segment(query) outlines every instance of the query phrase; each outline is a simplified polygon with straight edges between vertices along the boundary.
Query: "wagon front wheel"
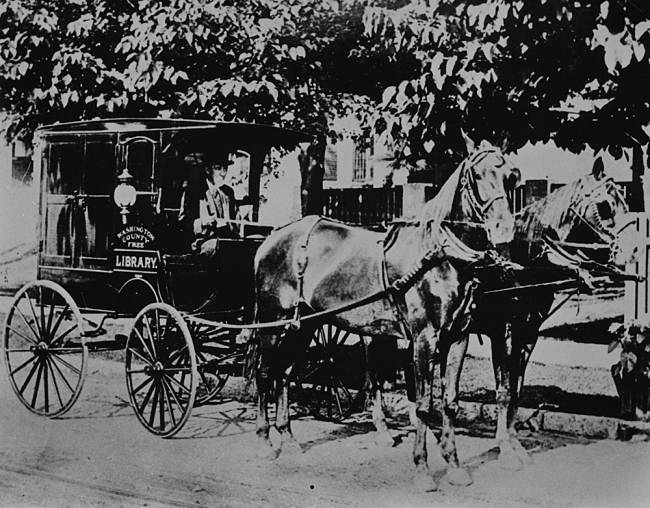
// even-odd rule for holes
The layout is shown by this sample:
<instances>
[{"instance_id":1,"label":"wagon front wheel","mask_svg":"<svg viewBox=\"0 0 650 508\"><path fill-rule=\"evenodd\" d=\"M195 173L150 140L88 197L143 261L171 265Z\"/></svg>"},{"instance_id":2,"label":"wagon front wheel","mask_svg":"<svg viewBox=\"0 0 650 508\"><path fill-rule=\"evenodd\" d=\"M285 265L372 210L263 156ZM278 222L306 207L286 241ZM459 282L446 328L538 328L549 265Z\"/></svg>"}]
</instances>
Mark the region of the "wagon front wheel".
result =
<instances>
[{"instance_id":1,"label":"wagon front wheel","mask_svg":"<svg viewBox=\"0 0 650 508\"><path fill-rule=\"evenodd\" d=\"M50 281L34 281L21 288L15 296L5 322L3 349L11 386L23 405L36 414L50 417L61 416L71 408L79 397L85 379L88 353L83 334L83 321L78 307L68 292L61 286Z\"/></svg>"},{"instance_id":2,"label":"wagon front wheel","mask_svg":"<svg viewBox=\"0 0 650 508\"><path fill-rule=\"evenodd\" d=\"M181 430L189 417L195 400L198 382L197 365L192 338L184 319L178 311L169 305L162 303L153 303L143 308L136 317L126 344L125 365L127 388L132 406L139 420L145 428L154 434L164 437L171 437Z\"/></svg>"}]
</instances>

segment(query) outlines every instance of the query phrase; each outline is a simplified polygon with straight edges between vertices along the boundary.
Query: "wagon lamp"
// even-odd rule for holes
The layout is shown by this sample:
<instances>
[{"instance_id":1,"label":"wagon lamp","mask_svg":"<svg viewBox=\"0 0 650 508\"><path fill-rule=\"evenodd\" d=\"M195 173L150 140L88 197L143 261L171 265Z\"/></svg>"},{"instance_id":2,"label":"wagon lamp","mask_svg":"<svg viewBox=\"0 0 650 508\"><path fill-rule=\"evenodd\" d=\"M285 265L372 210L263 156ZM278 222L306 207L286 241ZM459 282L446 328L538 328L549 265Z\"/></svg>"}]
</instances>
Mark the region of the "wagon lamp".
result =
<instances>
[{"instance_id":1,"label":"wagon lamp","mask_svg":"<svg viewBox=\"0 0 650 508\"><path fill-rule=\"evenodd\" d=\"M136 189L131 183L133 178L126 167L118 177L120 184L115 188L113 196L115 204L120 208L120 213L122 217L123 224L127 224L127 216L130 212L129 208L135 203L137 195Z\"/></svg>"}]
</instances>

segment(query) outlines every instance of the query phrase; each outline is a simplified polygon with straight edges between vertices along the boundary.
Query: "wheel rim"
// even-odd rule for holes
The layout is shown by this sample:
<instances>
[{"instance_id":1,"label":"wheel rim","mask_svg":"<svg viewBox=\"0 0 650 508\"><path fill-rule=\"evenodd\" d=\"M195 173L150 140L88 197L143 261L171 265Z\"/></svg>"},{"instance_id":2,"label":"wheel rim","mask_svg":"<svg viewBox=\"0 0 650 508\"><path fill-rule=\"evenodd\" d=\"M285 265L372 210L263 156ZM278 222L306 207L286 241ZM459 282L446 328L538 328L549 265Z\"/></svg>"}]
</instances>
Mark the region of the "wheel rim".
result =
<instances>
[{"instance_id":1,"label":"wheel rim","mask_svg":"<svg viewBox=\"0 0 650 508\"><path fill-rule=\"evenodd\" d=\"M132 407L143 426L152 433L165 437L170 437L180 431L189 417L196 396L197 382L197 371L195 353L190 333L180 313L167 304L155 303L147 306L137 315L126 345L125 364L127 387Z\"/></svg>"},{"instance_id":2,"label":"wheel rim","mask_svg":"<svg viewBox=\"0 0 650 508\"><path fill-rule=\"evenodd\" d=\"M196 323L189 323L188 327L193 338L197 359L198 381L197 394L194 405L206 404L216 397L230 377L228 373L224 371L223 367L237 361L241 354L238 350L234 349L231 331Z\"/></svg>"},{"instance_id":3,"label":"wheel rim","mask_svg":"<svg viewBox=\"0 0 650 508\"><path fill-rule=\"evenodd\" d=\"M308 349L306 362L299 380L301 387L303 404L306 404L311 414L318 418L339 422L343 420L359 409L365 397L365 359L362 338L328 324L317 328Z\"/></svg>"},{"instance_id":4,"label":"wheel rim","mask_svg":"<svg viewBox=\"0 0 650 508\"><path fill-rule=\"evenodd\" d=\"M11 385L22 404L35 414L52 417L64 414L73 406L80 394L85 378L88 352L83 335L83 321L78 308L71 296L60 285L47 281L36 281L25 286L16 294L5 322L3 347L5 361Z\"/></svg>"}]
</instances>

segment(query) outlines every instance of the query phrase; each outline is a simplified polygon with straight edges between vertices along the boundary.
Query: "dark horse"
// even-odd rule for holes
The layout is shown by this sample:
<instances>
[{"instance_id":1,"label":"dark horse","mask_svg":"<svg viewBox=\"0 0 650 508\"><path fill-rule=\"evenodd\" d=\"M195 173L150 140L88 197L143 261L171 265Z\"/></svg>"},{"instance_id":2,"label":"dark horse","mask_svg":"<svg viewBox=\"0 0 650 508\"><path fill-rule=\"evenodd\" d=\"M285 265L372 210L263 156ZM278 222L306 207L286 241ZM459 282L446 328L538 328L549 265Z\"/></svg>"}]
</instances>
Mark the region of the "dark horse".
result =
<instances>
[{"instance_id":1,"label":"dark horse","mask_svg":"<svg viewBox=\"0 0 650 508\"><path fill-rule=\"evenodd\" d=\"M419 219L392 230L388 236L313 216L292 223L273 232L258 249L255 261L256 281L256 321L261 323L285 319L295 319L299 316L337 307L385 289L392 281L405 280L409 289L395 295L393 306L386 298L336 315L329 319L339 327L363 335L396 337L405 335L412 337L415 368L417 415L416 435L413 456L416 467L416 482L421 488L432 490L438 487L427 469L426 428L433 426L433 355L438 348L445 349L455 338L445 331L450 329L463 298L461 281L463 272L472 256L466 257L470 243L483 254L494 246L511 242L514 232L514 218L509 209L505 189L518 178L518 171L513 169L498 149L484 142L477 149L468 141L469 155L451 176L434 199L425 204ZM306 346L311 330L309 323L303 323L301 330L288 326L280 330L260 329L253 340L257 349L254 363L259 398L258 403L257 432L261 454L268 457L276 457L282 449L300 449L291 432L288 401L288 384L296 358ZM469 481L469 474L461 468L455 450L453 430L446 424L441 438L442 454L448 464L447 477L452 483L463 484ZM273 449L269 437L268 401L274 389L276 397L276 427L281 437L280 450ZM444 225L469 228L470 233L455 235L443 234ZM487 240L476 245L477 230ZM456 408L446 406L445 414L451 414ZM450 422L445 416L443 424Z\"/></svg>"},{"instance_id":2,"label":"dark horse","mask_svg":"<svg viewBox=\"0 0 650 508\"><path fill-rule=\"evenodd\" d=\"M568 276L578 270L581 277L593 273L620 273L617 267L623 266L635 256L633 228L626 228L629 224L628 208L621 190L612 179L605 177L602 164L597 161L593 172L553 192L546 197L524 208L516 218L512 260L527 267L520 277L514 275L513 285L543 282L544 272L557 275L565 269ZM490 298L491 302L478 300L472 329L490 336L496 389L497 417L496 437L500 450L499 460L503 468L518 469L530 461L530 457L518 440L515 426L518 401L527 364L539 335L539 329L549 315L556 292L534 289L503 300ZM468 334L465 339L453 345L450 355L454 360L446 373L445 385L457 388L468 339Z\"/></svg>"}]
</instances>

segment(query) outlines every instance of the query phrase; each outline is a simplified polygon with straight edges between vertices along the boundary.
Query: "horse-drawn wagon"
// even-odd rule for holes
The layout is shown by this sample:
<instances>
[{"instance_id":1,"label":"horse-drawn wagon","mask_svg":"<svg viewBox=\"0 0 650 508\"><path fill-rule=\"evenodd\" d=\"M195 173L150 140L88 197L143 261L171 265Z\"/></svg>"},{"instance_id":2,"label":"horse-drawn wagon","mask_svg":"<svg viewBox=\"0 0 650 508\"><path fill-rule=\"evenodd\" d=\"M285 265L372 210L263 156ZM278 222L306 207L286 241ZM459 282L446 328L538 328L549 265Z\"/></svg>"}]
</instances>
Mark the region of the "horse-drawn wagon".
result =
<instances>
[{"instance_id":1,"label":"horse-drawn wagon","mask_svg":"<svg viewBox=\"0 0 650 508\"><path fill-rule=\"evenodd\" d=\"M186 420L193 405L207 402L220 391L229 373L240 370L244 344L237 343L238 329L221 327L252 320L253 292L253 255L272 227L259 223L260 177L272 149L287 150L311 139L306 135L269 126L188 120L139 119L111 119L58 124L41 128L36 132L37 162L40 166L40 211L37 279L17 291L4 327L4 355L12 386L22 404L37 414L53 417L67 413L79 396L85 379L89 352L125 349L127 386L135 412L148 430L166 437L178 432ZM203 166L213 157L226 155L236 162L240 181L238 202L247 209L247 220L232 219L228 235L215 234L218 245L211 257L197 251L191 222L200 216L201 199L205 189ZM107 321L134 318L130 333L109 337L105 327Z\"/></svg>"},{"instance_id":2,"label":"horse-drawn wagon","mask_svg":"<svg viewBox=\"0 0 650 508\"><path fill-rule=\"evenodd\" d=\"M276 395L276 425L286 446L294 443L289 423L288 389L293 365L301 360L308 342L312 344L300 379L319 412L330 418L344 417L361 401L366 380L363 346L365 336L402 337L410 341L418 422L414 459L420 476L427 477L424 424L430 425L432 364L439 359L443 376L443 455L456 472L455 483L464 483L453 442L454 405L469 329L492 336L499 405L500 448L519 454L512 419L517 390L508 368L518 364L520 379L535 341L513 340L513 336L526 332L536 336L541 318L548 317L556 290L588 282L587 270L624 276L609 264L617 252L626 207L616 186L600 174L580 181L546 202L527 208L515 222L507 197L518 176L498 149L486 143L469 149L469 155L417 219L398 221L385 233L359 229L328 219L309 217L274 230L259 223L259 178L270 148L290 148L310 139L302 134L266 126L183 120L116 119L60 124L40 129L41 195L37 281L27 284L15 296L4 327L4 354L12 387L25 407L41 415L58 416L69 410L81 394L89 352L124 348L126 381L131 404L140 422L151 432L168 438L181 430L195 405L207 402L220 392L228 375L241 369L246 348L258 379L258 435L263 446L269 448L267 408L270 395ZM240 157L247 176L240 202L251 208L251 220L231 220L238 232L218 237L211 256L201 255L186 220L201 220L201 165L216 152ZM131 318L129 334L106 338L106 320ZM346 359L346 340L357 346L356 359ZM351 387L343 377L355 370ZM385 429L377 410L374 424Z\"/></svg>"}]
</instances>

